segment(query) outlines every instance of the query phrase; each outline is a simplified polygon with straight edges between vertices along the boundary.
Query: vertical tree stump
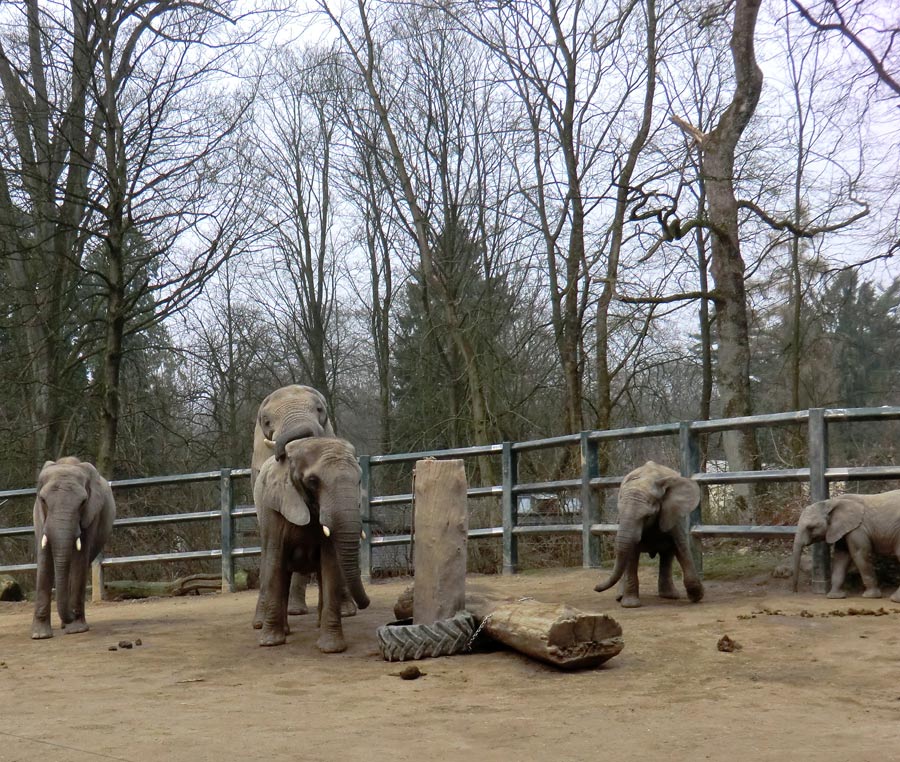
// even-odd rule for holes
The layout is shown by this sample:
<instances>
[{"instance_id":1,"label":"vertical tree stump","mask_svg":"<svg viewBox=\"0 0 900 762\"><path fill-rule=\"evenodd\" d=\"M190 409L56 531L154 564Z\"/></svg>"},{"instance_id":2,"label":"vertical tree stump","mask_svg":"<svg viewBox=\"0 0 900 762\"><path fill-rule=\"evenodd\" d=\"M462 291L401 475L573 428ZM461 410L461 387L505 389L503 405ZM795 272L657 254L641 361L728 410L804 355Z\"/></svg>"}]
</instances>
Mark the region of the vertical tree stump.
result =
<instances>
[{"instance_id":1,"label":"vertical tree stump","mask_svg":"<svg viewBox=\"0 0 900 762\"><path fill-rule=\"evenodd\" d=\"M415 577L413 616L415 624L431 624L440 619L449 618L465 608L465 577L466 573L468 517L467 508L467 485L463 460L421 460L416 463L414 492L415 506L415 545L414 549Z\"/></svg>"}]
</instances>

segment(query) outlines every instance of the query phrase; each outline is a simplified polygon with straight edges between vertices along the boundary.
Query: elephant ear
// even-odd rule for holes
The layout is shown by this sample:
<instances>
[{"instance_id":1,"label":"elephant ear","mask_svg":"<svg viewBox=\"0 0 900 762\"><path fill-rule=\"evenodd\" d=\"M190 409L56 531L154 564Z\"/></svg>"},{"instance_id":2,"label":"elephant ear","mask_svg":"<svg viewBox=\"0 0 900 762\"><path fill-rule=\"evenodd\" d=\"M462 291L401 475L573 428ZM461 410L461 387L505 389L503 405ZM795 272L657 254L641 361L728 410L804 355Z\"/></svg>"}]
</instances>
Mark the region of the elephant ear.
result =
<instances>
[{"instance_id":1,"label":"elephant ear","mask_svg":"<svg viewBox=\"0 0 900 762\"><path fill-rule=\"evenodd\" d=\"M78 466L85 474L85 485L87 493L87 500L80 521L82 528L86 528L95 524L104 511L108 503L112 502L112 494L107 480L102 477L93 464L86 462L78 462ZM112 510L114 516L114 506Z\"/></svg>"},{"instance_id":2,"label":"elephant ear","mask_svg":"<svg viewBox=\"0 0 900 762\"><path fill-rule=\"evenodd\" d=\"M668 532L672 530L682 518L688 515L696 508L700 501L700 489L696 482L673 471L661 478L659 482L662 492L659 525L661 531Z\"/></svg>"},{"instance_id":3,"label":"elephant ear","mask_svg":"<svg viewBox=\"0 0 900 762\"><path fill-rule=\"evenodd\" d=\"M304 526L310 523L310 513L306 502L291 481L288 464L279 461L272 457L264 463L257 478L254 488L254 500L258 509L273 511L281 514L289 522L298 526Z\"/></svg>"},{"instance_id":4,"label":"elephant ear","mask_svg":"<svg viewBox=\"0 0 900 762\"><path fill-rule=\"evenodd\" d=\"M842 538L848 533L858 527L862 523L864 512L864 507L861 501L848 497L831 499L826 534L826 542L833 544Z\"/></svg>"}]
</instances>

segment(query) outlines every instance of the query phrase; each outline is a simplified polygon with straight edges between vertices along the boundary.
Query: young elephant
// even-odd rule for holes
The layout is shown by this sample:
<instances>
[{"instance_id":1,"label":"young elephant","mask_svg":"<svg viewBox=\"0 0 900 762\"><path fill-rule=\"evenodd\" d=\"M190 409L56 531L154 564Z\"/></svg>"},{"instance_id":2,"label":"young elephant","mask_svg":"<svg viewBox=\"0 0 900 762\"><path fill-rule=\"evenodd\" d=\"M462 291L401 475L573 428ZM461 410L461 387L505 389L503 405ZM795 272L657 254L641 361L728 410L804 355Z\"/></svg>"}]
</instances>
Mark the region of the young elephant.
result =
<instances>
[{"instance_id":1,"label":"young elephant","mask_svg":"<svg viewBox=\"0 0 900 762\"><path fill-rule=\"evenodd\" d=\"M289 441L278 455L268 459L261 467L254 486L254 496L261 533L260 598L262 618L260 645L271 646L283 644L289 631L287 622L290 579L292 572L318 573L320 587L319 614L320 633L317 644L321 651L329 653L347 650L341 623L341 591L345 583L358 608L365 609L370 603L362 584L359 563L359 542L361 531L359 500L360 471L352 445L341 438L314 437Z\"/></svg>"},{"instance_id":2,"label":"young elephant","mask_svg":"<svg viewBox=\"0 0 900 762\"><path fill-rule=\"evenodd\" d=\"M50 619L51 590L55 582L58 613L67 634L88 631L84 610L87 577L90 564L99 553L111 532L116 510L110 485L91 464L74 457L65 457L55 462L46 461L39 475L33 513L37 560L35 609L32 627L32 639L52 638Z\"/></svg>"},{"instance_id":3,"label":"young elephant","mask_svg":"<svg viewBox=\"0 0 900 762\"><path fill-rule=\"evenodd\" d=\"M699 504L700 490L695 482L664 466L649 461L625 476L620 487L618 499L619 527L616 538L616 559L614 568L609 578L594 587L600 593L622 580L617 598L623 607L639 607L638 561L641 551L660 556L658 591L660 596L666 598L679 598L672 579L672 561L675 556L682 567L685 587L691 601L700 601L705 593L694 565L690 549L687 528L683 519Z\"/></svg>"},{"instance_id":4,"label":"young elephant","mask_svg":"<svg viewBox=\"0 0 900 762\"><path fill-rule=\"evenodd\" d=\"M797 592L802 548L814 542L824 541L834 544L834 556L832 562L831 588L827 598L844 598L847 594L841 590L851 558L859 571L865 587L863 598L880 598L882 594L872 565L871 554L895 555L900 560L900 489L884 493L867 495L847 494L808 505L802 511L798 522L793 549L793 591ZM890 598L900 604L900 588Z\"/></svg>"},{"instance_id":5,"label":"young elephant","mask_svg":"<svg viewBox=\"0 0 900 762\"><path fill-rule=\"evenodd\" d=\"M251 489L264 462L273 454L281 455L287 442L311 436L335 436L324 395L310 386L291 384L275 390L265 397L258 408L254 430L253 449L251 464ZM292 576L289 604L289 614L306 614L308 610L306 599L307 575L296 574ZM356 607L345 593L344 616L354 615ZM254 615L253 626L258 630L262 624L262 599Z\"/></svg>"}]
</instances>

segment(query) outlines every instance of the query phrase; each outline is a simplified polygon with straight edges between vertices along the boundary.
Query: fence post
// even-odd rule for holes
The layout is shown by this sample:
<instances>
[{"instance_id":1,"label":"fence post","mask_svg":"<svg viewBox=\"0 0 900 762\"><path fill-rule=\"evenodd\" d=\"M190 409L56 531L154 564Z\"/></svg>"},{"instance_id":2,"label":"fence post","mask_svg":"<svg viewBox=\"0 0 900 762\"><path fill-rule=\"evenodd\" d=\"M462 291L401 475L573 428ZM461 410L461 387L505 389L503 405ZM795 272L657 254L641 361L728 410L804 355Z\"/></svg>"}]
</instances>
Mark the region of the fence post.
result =
<instances>
[{"instance_id":1,"label":"fence post","mask_svg":"<svg viewBox=\"0 0 900 762\"><path fill-rule=\"evenodd\" d=\"M360 500L359 507L364 536L360 548L360 569L365 583L370 583L372 575L372 531L371 508L371 471L370 456L364 455L359 457L359 463L361 471L360 490Z\"/></svg>"},{"instance_id":2,"label":"fence post","mask_svg":"<svg viewBox=\"0 0 900 762\"><path fill-rule=\"evenodd\" d=\"M598 455L598 444L589 439L588 432L583 431L580 435L581 467L581 489L580 494L582 514L582 534L583 568L598 568L600 564L600 539L592 535L591 528L594 523L599 523L598 506L596 496L590 484L590 480L599 476Z\"/></svg>"},{"instance_id":3,"label":"fence post","mask_svg":"<svg viewBox=\"0 0 900 762\"><path fill-rule=\"evenodd\" d=\"M810 502L829 499L829 486L825 475L828 465L828 433L824 408L814 408L809 410L808 423L808 451L810 478ZM812 558L813 562L811 584L814 593L826 593L829 587L831 559L828 545L824 541L812 545Z\"/></svg>"},{"instance_id":4,"label":"fence post","mask_svg":"<svg viewBox=\"0 0 900 762\"><path fill-rule=\"evenodd\" d=\"M700 470L700 453L698 437L692 428L692 421L681 421L679 425L679 437L680 471L681 475L687 478L691 478ZM689 544L695 567L702 578L703 572L702 552L699 541L690 534L691 528L702 523L702 497L701 501L688 517Z\"/></svg>"},{"instance_id":5,"label":"fence post","mask_svg":"<svg viewBox=\"0 0 900 762\"><path fill-rule=\"evenodd\" d=\"M225 468L220 471L220 500L221 522L221 547L222 553L221 560L222 592L235 592L235 572L233 552L234 542L233 519L234 499L231 469Z\"/></svg>"},{"instance_id":6,"label":"fence post","mask_svg":"<svg viewBox=\"0 0 900 762\"><path fill-rule=\"evenodd\" d=\"M102 551L94 560L91 565L91 598L92 602L98 602L104 600L105 596L104 575L102 566L103 556Z\"/></svg>"},{"instance_id":7,"label":"fence post","mask_svg":"<svg viewBox=\"0 0 900 762\"><path fill-rule=\"evenodd\" d=\"M513 451L511 442L503 442L501 455L502 485L501 511L502 515L502 574L515 574L518 570L518 538L513 532L517 522L517 509L518 497L512 493L517 480L517 454Z\"/></svg>"}]
</instances>

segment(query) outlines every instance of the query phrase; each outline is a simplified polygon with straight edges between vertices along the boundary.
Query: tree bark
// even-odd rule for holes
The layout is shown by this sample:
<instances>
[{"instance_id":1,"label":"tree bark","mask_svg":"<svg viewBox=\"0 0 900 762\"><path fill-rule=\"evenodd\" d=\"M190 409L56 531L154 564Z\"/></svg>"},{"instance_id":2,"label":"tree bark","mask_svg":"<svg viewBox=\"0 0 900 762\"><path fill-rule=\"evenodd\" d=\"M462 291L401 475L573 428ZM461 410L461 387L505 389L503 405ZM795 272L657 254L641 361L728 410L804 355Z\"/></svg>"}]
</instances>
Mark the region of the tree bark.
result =
<instances>
[{"instance_id":1,"label":"tree bark","mask_svg":"<svg viewBox=\"0 0 900 762\"><path fill-rule=\"evenodd\" d=\"M762 88L763 76L755 60L754 33L761 0L736 0L730 45L735 71L735 90L731 101L712 131L699 137L701 156L700 170L708 201L708 220L711 231L711 272L715 282L714 300L718 341L718 385L724 418L752 415L748 314L744 279L745 267L740 247L737 205L734 184L734 168L736 147L755 110ZM754 470L759 459L754 429L725 433L724 444L730 471ZM746 520L752 517L751 492L749 487L735 486L738 513Z\"/></svg>"},{"instance_id":2,"label":"tree bark","mask_svg":"<svg viewBox=\"0 0 900 762\"><path fill-rule=\"evenodd\" d=\"M562 603L547 604L533 599L503 600L471 592L466 598L466 608L484 625L482 630L492 638L526 655L562 669L570 670L596 667L620 653L624 646L621 626L608 615L584 612Z\"/></svg>"}]
</instances>

